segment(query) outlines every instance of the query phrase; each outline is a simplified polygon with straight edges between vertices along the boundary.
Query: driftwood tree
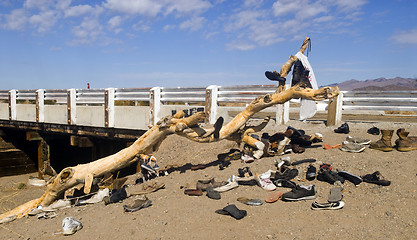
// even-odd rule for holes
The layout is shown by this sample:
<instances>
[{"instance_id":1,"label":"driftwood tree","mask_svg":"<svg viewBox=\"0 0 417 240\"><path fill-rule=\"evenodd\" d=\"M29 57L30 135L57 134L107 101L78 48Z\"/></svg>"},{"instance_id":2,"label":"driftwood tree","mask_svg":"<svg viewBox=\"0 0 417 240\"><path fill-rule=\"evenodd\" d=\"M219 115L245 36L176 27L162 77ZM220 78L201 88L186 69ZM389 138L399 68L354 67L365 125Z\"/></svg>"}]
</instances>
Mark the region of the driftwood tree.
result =
<instances>
[{"instance_id":1,"label":"driftwood tree","mask_svg":"<svg viewBox=\"0 0 417 240\"><path fill-rule=\"evenodd\" d=\"M150 154L158 150L159 146L166 137L172 134L177 134L197 142L205 143L223 140L229 140L239 142L247 142L248 133L259 131L266 125L267 121L255 127L246 127L246 122L256 113L268 107L278 104L282 104L294 98L299 98L315 100L322 100L332 98L339 94L339 88L325 87L315 90L306 87L302 84L298 84L284 91L279 86L276 93L260 96L255 99L241 112L229 122L220 129L218 136L214 136L212 128L208 129L199 126L199 123L206 119L207 114L203 112L199 112L189 117L184 118L184 113L180 112L173 116L168 116L162 119L139 138L130 146L114 154L89 163L65 168L48 182L44 194L39 198L28 202L10 211L0 215L0 220L8 217L15 216L20 217L25 215L35 208L40 205L44 207L49 205L62 196L65 191L77 185L82 181L85 185L85 189L90 190L93 179L126 167L139 160L142 154ZM281 76L286 76L295 60L292 56L287 63L283 65L281 72ZM301 50L305 49L306 41L302 45Z\"/></svg>"}]
</instances>

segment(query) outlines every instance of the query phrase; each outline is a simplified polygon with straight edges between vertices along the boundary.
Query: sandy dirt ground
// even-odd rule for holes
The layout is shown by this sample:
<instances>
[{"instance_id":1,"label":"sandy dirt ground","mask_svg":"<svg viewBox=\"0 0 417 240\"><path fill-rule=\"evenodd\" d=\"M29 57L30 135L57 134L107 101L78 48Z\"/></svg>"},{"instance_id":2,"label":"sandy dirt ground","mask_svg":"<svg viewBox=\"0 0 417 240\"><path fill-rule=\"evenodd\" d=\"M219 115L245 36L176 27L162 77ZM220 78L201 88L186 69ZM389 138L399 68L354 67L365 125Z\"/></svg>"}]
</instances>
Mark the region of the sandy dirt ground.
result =
<instances>
[{"instance_id":1,"label":"sandy dirt ground","mask_svg":"<svg viewBox=\"0 0 417 240\"><path fill-rule=\"evenodd\" d=\"M257 186L242 186L221 194L221 200L214 200L204 196L189 196L184 194L184 188L194 187L198 179L214 177L218 180L225 180L238 173L238 169L248 165L253 173L262 173L270 169L275 170L274 162L281 157L268 157L248 164L233 160L225 170L219 170L217 155L238 147L235 143L227 141L207 144L196 143L174 135L167 138L155 155L161 168L173 163L181 167L168 175L151 180L166 184L164 189L147 195L154 205L132 213L124 213L122 202L105 206L103 202L95 204L68 208L57 211L57 216L49 219L38 219L34 216L20 219L0 225L0 239L203 239L403 239L415 239L417 235L417 151L405 152L383 152L367 148L364 152L358 153L343 152L338 149L324 150L323 144L340 144L348 135L334 133L334 127L326 127L322 121L310 121L306 123L292 120L285 126L275 126L272 121L264 132L273 133L286 130L287 125L305 130L306 134L321 133L324 137L323 143L316 143L301 154L289 153L291 161L313 158L317 160L314 164L318 169L320 162L331 164L334 168L361 175L380 171L385 178L392 181L391 186L381 186L365 183L356 186L349 182L345 182L343 193L345 205L341 210L314 211L310 209L313 200L290 202L279 201L258 206L248 206L237 201L238 197L265 199L270 193ZM43 195L44 187L29 186L19 190L17 187L20 182L26 183L30 175L37 176L36 173L24 175L0 178L0 212L5 212L27 201ZM353 122L348 122L351 130L349 135L370 139L375 142L381 136L369 135L366 130L374 126L383 129L397 129L403 127L413 136L417 136L417 123L376 122ZM332 185L316 180L310 182L305 180L308 163L295 166L299 171L299 175L293 180L298 183L315 185L317 202L326 202ZM84 228L69 237L54 234L62 231L61 222L66 216L71 216L81 221ZM235 204L239 209L247 210L247 216L240 220L214 213L229 204ZM206 164L207 168L193 171L191 165ZM290 191L286 188L278 188L279 191ZM393 136L392 143L396 140L398 136Z\"/></svg>"}]
</instances>

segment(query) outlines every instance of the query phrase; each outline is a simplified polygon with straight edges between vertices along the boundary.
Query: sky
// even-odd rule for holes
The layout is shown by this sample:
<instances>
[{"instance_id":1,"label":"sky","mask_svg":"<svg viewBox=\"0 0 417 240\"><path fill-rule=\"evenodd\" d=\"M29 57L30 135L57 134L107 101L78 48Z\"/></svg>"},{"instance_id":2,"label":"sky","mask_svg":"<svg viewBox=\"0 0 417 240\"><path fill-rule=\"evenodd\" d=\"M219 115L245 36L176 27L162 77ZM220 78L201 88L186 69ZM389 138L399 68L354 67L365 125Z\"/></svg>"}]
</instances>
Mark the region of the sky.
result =
<instances>
[{"instance_id":1,"label":"sky","mask_svg":"<svg viewBox=\"0 0 417 240\"><path fill-rule=\"evenodd\" d=\"M289 57L297 53L305 37L311 37L311 51L308 56L319 86L355 79L360 80L401 77L417 79L417 1L413 0L230 0L63 0L0 0L0 90L19 89L54 89L87 88L87 83L93 88L191 87L272 84L264 75L265 71L279 70Z\"/></svg>"}]
</instances>

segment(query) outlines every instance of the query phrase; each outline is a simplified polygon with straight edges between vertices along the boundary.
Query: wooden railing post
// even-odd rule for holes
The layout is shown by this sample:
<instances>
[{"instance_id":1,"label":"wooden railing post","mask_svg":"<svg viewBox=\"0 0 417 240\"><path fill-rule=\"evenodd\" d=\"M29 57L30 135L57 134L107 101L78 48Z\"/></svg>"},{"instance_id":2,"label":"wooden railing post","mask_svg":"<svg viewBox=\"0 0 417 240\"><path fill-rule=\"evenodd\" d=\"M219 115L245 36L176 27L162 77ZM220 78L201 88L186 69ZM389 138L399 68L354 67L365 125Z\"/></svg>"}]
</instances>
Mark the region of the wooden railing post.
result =
<instances>
[{"instance_id":1,"label":"wooden railing post","mask_svg":"<svg viewBox=\"0 0 417 240\"><path fill-rule=\"evenodd\" d=\"M44 122L44 102L45 90L43 89L39 89L37 90L36 91L36 122Z\"/></svg>"},{"instance_id":2,"label":"wooden railing post","mask_svg":"<svg viewBox=\"0 0 417 240\"><path fill-rule=\"evenodd\" d=\"M9 91L9 99L8 103L9 111L9 120L17 120L16 103L17 95L17 91L13 89Z\"/></svg>"},{"instance_id":3,"label":"wooden railing post","mask_svg":"<svg viewBox=\"0 0 417 240\"><path fill-rule=\"evenodd\" d=\"M115 108L114 104L115 100L115 89L113 88L108 88L106 89L105 90L105 97L104 102L105 102L104 106L105 114L105 127L114 127L114 116Z\"/></svg>"},{"instance_id":4,"label":"wooden railing post","mask_svg":"<svg viewBox=\"0 0 417 240\"><path fill-rule=\"evenodd\" d=\"M161 88L159 87L154 87L150 89L150 125L154 125L159 121L161 108Z\"/></svg>"},{"instance_id":5,"label":"wooden railing post","mask_svg":"<svg viewBox=\"0 0 417 240\"><path fill-rule=\"evenodd\" d=\"M283 104L277 104L276 108L276 123L277 125L281 125L286 124L289 120L289 114L290 102L288 101ZM284 91L289 88L289 85L284 85L282 91Z\"/></svg>"},{"instance_id":6,"label":"wooden railing post","mask_svg":"<svg viewBox=\"0 0 417 240\"><path fill-rule=\"evenodd\" d=\"M217 115L218 106L217 105L218 91L219 87L215 85L211 85L206 88L205 101L205 112L209 114L208 121L210 124L214 124L216 121L218 116Z\"/></svg>"},{"instance_id":7,"label":"wooden railing post","mask_svg":"<svg viewBox=\"0 0 417 240\"><path fill-rule=\"evenodd\" d=\"M76 89L68 89L67 92L67 121L69 125L76 125Z\"/></svg>"},{"instance_id":8,"label":"wooden railing post","mask_svg":"<svg viewBox=\"0 0 417 240\"><path fill-rule=\"evenodd\" d=\"M334 98L329 99L328 106L327 124L325 125L330 126L338 125L341 123L342 117L343 94L342 92L341 92L340 91L339 95Z\"/></svg>"}]
</instances>

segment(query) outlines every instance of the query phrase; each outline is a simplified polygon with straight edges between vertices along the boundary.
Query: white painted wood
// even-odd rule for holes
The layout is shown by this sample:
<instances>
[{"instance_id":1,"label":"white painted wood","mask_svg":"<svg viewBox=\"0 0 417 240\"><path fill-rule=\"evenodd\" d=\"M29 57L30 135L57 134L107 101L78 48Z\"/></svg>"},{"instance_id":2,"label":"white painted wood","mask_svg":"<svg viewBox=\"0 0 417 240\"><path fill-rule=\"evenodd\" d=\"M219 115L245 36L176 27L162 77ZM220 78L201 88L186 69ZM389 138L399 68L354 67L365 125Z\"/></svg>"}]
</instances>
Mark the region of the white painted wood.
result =
<instances>
[{"instance_id":1,"label":"white painted wood","mask_svg":"<svg viewBox=\"0 0 417 240\"><path fill-rule=\"evenodd\" d=\"M9 91L9 120L17 120L16 102L17 94L17 90L13 90L15 89Z\"/></svg>"},{"instance_id":2,"label":"white painted wood","mask_svg":"<svg viewBox=\"0 0 417 240\"><path fill-rule=\"evenodd\" d=\"M160 118L161 104L161 88L159 87L155 87L150 90L150 124L153 125L154 125L158 122Z\"/></svg>"},{"instance_id":3,"label":"white painted wood","mask_svg":"<svg viewBox=\"0 0 417 240\"><path fill-rule=\"evenodd\" d=\"M39 89L37 90L36 91L36 121L39 122L44 122L45 120L45 110L44 106L45 94L45 90L43 89Z\"/></svg>"},{"instance_id":4,"label":"white painted wood","mask_svg":"<svg viewBox=\"0 0 417 240\"><path fill-rule=\"evenodd\" d=\"M105 113L106 111L105 116L107 116L105 120L105 126L110 127L114 127L114 120L115 108L114 104L115 98L115 88L107 88L105 91Z\"/></svg>"},{"instance_id":5,"label":"white painted wood","mask_svg":"<svg viewBox=\"0 0 417 240\"><path fill-rule=\"evenodd\" d=\"M76 99L76 89L68 89L67 92L67 118L68 124L72 125L76 125L77 123L76 112L77 114Z\"/></svg>"},{"instance_id":6,"label":"white painted wood","mask_svg":"<svg viewBox=\"0 0 417 240\"><path fill-rule=\"evenodd\" d=\"M210 124L214 124L216 121L218 117L218 103L217 105L218 91L219 87L215 85L210 85L210 86L206 88L206 99L205 104L206 102L205 110L208 111L209 117L209 122Z\"/></svg>"}]
</instances>

